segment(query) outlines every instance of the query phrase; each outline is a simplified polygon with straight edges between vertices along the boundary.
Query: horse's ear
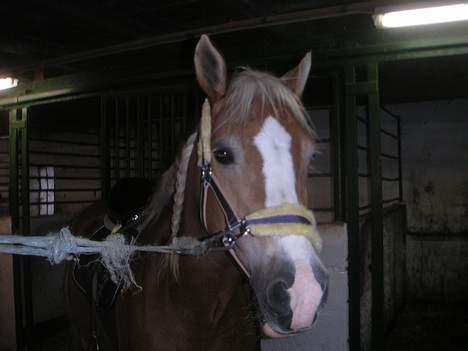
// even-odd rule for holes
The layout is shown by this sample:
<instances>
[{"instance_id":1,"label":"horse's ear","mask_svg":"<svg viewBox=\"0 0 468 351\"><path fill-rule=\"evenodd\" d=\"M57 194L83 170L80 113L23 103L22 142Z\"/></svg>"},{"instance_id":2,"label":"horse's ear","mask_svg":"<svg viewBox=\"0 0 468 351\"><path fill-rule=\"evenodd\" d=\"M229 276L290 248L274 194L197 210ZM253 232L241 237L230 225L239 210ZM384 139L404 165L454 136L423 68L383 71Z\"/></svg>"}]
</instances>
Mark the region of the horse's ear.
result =
<instances>
[{"instance_id":1,"label":"horse's ear","mask_svg":"<svg viewBox=\"0 0 468 351\"><path fill-rule=\"evenodd\" d=\"M284 82L297 96L301 97L305 87L310 70L311 66L311 52L309 51L304 57L301 61L298 66L291 70L281 77Z\"/></svg>"},{"instance_id":2,"label":"horse's ear","mask_svg":"<svg viewBox=\"0 0 468 351\"><path fill-rule=\"evenodd\" d=\"M224 96L226 90L227 78L226 64L222 56L219 52L212 44L207 35L202 35L195 49L194 61L197 80L211 102L213 102Z\"/></svg>"}]
</instances>

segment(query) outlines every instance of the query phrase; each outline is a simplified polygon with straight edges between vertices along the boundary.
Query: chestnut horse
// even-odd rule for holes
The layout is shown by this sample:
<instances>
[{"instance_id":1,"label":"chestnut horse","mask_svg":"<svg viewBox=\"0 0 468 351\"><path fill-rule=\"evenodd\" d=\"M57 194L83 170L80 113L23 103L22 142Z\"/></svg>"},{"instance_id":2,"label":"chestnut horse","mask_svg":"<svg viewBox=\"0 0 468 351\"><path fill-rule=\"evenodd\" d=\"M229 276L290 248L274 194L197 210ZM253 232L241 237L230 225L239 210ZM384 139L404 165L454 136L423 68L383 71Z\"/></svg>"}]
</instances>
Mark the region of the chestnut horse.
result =
<instances>
[{"instance_id":1,"label":"chestnut horse","mask_svg":"<svg viewBox=\"0 0 468 351\"><path fill-rule=\"evenodd\" d=\"M115 309L97 319L97 329L92 326L92 311L87 300L68 279L66 286L70 320L82 350L91 348L92 334L98 331L97 339L100 349L129 350L257 350L260 332L269 337L287 336L304 331L312 326L327 296L328 274L318 255L319 239L314 235L316 224L311 212L306 210L307 200L306 182L309 165L314 155L314 135L300 99L310 70L310 54L306 55L298 66L280 78L245 68L228 82L226 65L222 56L206 36L202 36L196 47L194 59L197 80L208 98L199 131L190 137L177 161L163 176L144 215L145 219L139 229L139 244L166 244L178 236L191 236L199 239L223 232L223 243L229 248L223 253L211 253L200 257L145 254L137 255L132 263L136 281L143 290L122 292L115 305ZM72 229L76 234L86 235L102 223L103 213L93 208L78 216ZM99 333L107 328L111 333Z\"/></svg>"}]
</instances>

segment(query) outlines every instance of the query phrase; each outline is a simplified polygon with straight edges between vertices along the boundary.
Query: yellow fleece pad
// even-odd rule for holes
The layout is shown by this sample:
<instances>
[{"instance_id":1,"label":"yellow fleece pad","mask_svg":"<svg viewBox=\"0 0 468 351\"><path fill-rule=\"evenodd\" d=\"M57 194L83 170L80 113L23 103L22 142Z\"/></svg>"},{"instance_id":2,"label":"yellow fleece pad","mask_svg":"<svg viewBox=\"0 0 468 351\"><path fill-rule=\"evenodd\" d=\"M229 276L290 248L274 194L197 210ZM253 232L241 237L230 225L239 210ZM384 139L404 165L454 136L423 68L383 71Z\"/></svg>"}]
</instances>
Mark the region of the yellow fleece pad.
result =
<instances>
[{"instance_id":1,"label":"yellow fleece pad","mask_svg":"<svg viewBox=\"0 0 468 351\"><path fill-rule=\"evenodd\" d=\"M294 223L259 224L253 224L249 225L252 234L260 236L281 235L301 235L308 238L316 250L320 252L322 247L321 239L317 229L315 217L311 211L301 206L290 204L284 204L277 207L268 208L257 211L251 214L246 217L247 220L264 218L267 217L285 215L294 215L301 216L307 219L312 224Z\"/></svg>"}]
</instances>

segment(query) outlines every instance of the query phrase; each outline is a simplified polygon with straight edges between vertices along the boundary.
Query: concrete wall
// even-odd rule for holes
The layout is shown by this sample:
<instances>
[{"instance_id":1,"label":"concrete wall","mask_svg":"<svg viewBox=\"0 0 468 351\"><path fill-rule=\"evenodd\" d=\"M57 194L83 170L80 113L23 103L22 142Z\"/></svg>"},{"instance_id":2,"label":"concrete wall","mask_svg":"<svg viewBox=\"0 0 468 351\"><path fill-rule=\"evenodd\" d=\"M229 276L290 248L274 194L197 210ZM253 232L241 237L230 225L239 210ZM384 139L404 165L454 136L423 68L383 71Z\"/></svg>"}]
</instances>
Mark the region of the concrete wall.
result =
<instances>
[{"instance_id":1,"label":"concrete wall","mask_svg":"<svg viewBox=\"0 0 468 351\"><path fill-rule=\"evenodd\" d=\"M400 205L395 205L384 210L384 306L385 330L389 330L391 327L405 301L406 233L406 214L405 207ZM361 238L361 281L362 286L360 304L361 302L361 349L364 351L370 350L372 323L371 325L372 283L372 274L370 269L372 252L371 245L371 234L369 218L365 216L362 221Z\"/></svg>"},{"instance_id":2,"label":"concrete wall","mask_svg":"<svg viewBox=\"0 0 468 351\"><path fill-rule=\"evenodd\" d=\"M451 101L438 101L390 106L391 110L402 117L404 187L405 199L408 209L408 226L410 232L431 233L459 233L468 230L468 100L455 100Z\"/></svg>"},{"instance_id":3,"label":"concrete wall","mask_svg":"<svg viewBox=\"0 0 468 351\"><path fill-rule=\"evenodd\" d=\"M428 302L443 302L448 303L467 302L468 296L468 237L446 237L438 235L409 235L407 244L408 298L413 301Z\"/></svg>"},{"instance_id":4,"label":"concrete wall","mask_svg":"<svg viewBox=\"0 0 468 351\"><path fill-rule=\"evenodd\" d=\"M315 325L311 330L302 334L283 339L268 339L262 340L262 350L267 351L309 350L318 351L345 351L349 349L348 342L348 287L347 264L347 232L345 224L331 224L319 226L323 242L323 251L320 255L329 271L330 275L329 296L328 300Z\"/></svg>"},{"instance_id":5,"label":"concrete wall","mask_svg":"<svg viewBox=\"0 0 468 351\"><path fill-rule=\"evenodd\" d=\"M468 298L468 247L467 243L468 237L468 100L464 100L437 101L389 106L390 110L400 115L402 120L403 148L404 198L408 208L408 226L409 232L407 254L408 298L427 301L455 301Z\"/></svg>"}]
</instances>

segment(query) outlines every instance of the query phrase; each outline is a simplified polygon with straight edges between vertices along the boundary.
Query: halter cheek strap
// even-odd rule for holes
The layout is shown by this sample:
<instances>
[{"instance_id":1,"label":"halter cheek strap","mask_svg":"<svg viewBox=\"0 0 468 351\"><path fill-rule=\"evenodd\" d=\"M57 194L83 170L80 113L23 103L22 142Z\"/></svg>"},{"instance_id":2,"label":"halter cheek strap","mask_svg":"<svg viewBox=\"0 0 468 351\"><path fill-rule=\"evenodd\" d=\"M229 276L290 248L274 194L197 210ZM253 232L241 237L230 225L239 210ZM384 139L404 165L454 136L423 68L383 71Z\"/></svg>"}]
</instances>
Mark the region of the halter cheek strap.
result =
<instances>
[{"instance_id":1,"label":"halter cheek strap","mask_svg":"<svg viewBox=\"0 0 468 351\"><path fill-rule=\"evenodd\" d=\"M248 276L250 275L232 249L238 239L247 234L258 236L289 235L298 235L307 237L317 251L321 251L321 241L316 226L316 222L312 212L297 204L285 204L272 208L265 208L240 219L232 208L217 181L210 166L211 162L211 114L209 102L205 100L202 109L202 114L197 151L198 155L198 166L201 172L200 215L201 221L207 232L207 202L208 190L212 192L223 214L225 221L225 229L219 232L210 235L207 239L219 238L224 246L224 250L229 250L236 261Z\"/></svg>"}]
</instances>

